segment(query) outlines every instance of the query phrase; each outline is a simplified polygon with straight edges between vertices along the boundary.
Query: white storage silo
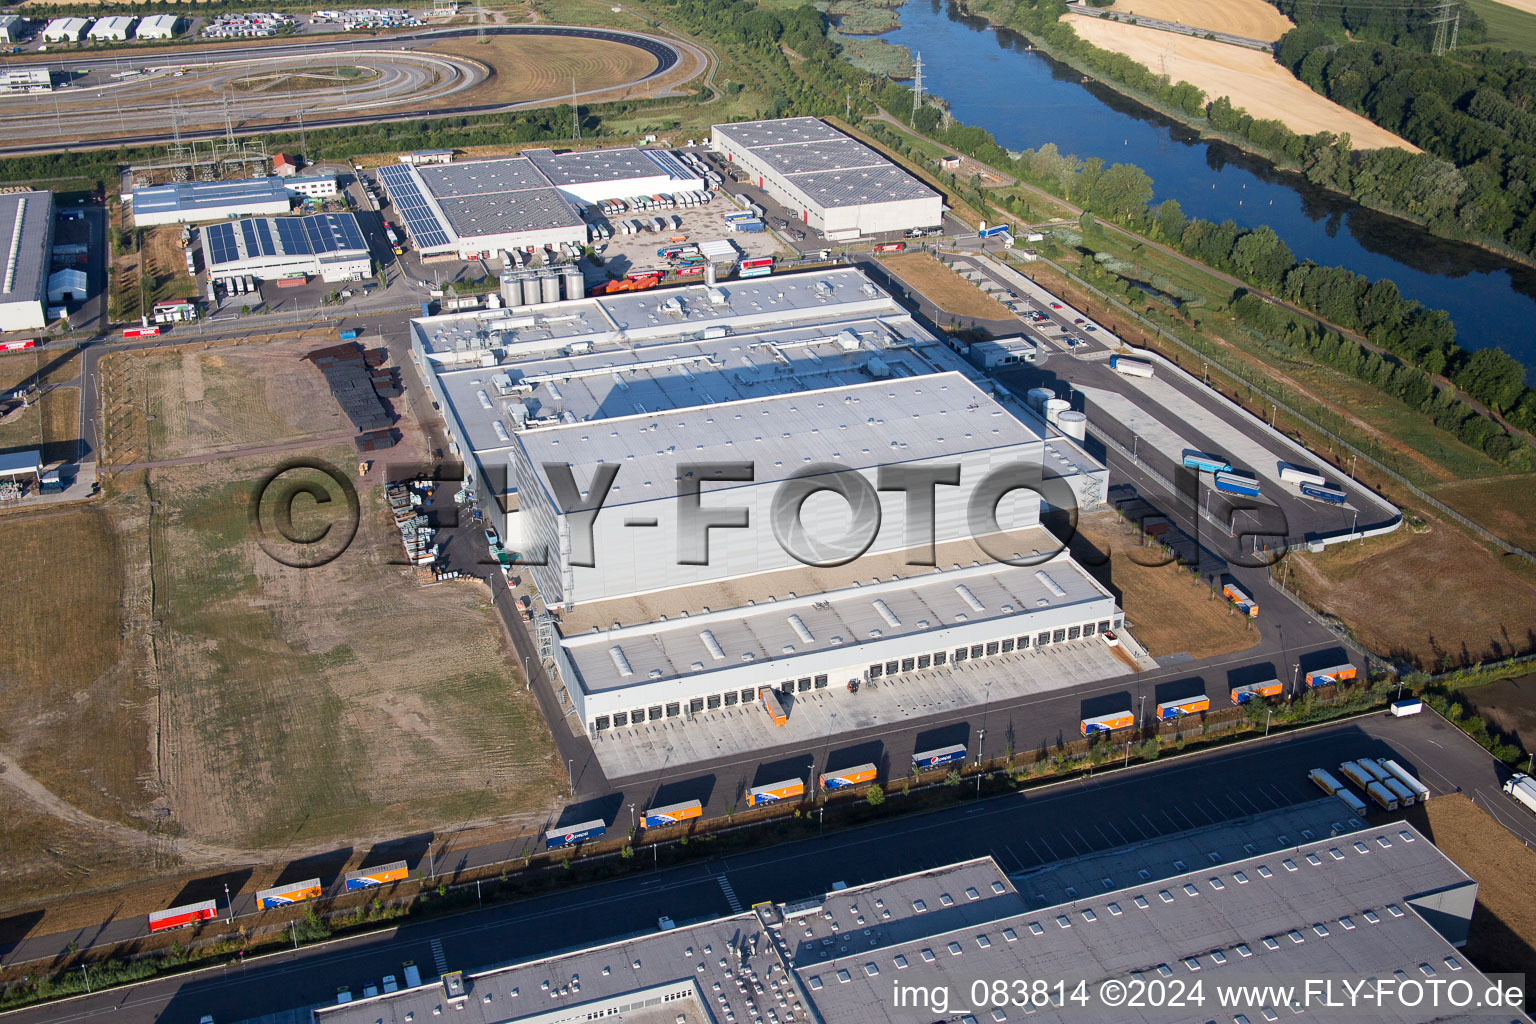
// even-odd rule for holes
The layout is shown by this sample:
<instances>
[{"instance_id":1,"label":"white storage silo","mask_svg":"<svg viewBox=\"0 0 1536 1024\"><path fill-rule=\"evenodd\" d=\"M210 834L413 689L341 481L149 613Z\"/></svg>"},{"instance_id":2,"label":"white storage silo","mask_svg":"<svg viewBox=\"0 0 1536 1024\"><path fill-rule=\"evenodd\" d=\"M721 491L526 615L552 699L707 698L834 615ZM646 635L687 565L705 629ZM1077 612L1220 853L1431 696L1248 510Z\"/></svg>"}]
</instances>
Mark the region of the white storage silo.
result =
<instances>
[{"instance_id":1,"label":"white storage silo","mask_svg":"<svg viewBox=\"0 0 1536 1024\"><path fill-rule=\"evenodd\" d=\"M561 285L560 280L554 273L547 272L540 279L542 291L542 302L547 303L554 303L560 300Z\"/></svg>"},{"instance_id":2,"label":"white storage silo","mask_svg":"<svg viewBox=\"0 0 1536 1024\"><path fill-rule=\"evenodd\" d=\"M1030 408L1037 412L1042 412L1047 401L1055 397L1054 393L1050 388L1037 387L1030 389L1027 393L1026 400Z\"/></svg>"},{"instance_id":3,"label":"white storage silo","mask_svg":"<svg viewBox=\"0 0 1536 1024\"><path fill-rule=\"evenodd\" d=\"M1056 424L1063 434L1080 441L1084 441L1086 437L1086 431L1087 419L1085 413L1068 409L1059 413L1056 419Z\"/></svg>"},{"instance_id":4,"label":"white storage silo","mask_svg":"<svg viewBox=\"0 0 1536 1024\"><path fill-rule=\"evenodd\" d=\"M1053 397L1047 400L1044 407L1045 417L1049 423L1056 426L1060 413L1070 410L1070 401Z\"/></svg>"}]
</instances>

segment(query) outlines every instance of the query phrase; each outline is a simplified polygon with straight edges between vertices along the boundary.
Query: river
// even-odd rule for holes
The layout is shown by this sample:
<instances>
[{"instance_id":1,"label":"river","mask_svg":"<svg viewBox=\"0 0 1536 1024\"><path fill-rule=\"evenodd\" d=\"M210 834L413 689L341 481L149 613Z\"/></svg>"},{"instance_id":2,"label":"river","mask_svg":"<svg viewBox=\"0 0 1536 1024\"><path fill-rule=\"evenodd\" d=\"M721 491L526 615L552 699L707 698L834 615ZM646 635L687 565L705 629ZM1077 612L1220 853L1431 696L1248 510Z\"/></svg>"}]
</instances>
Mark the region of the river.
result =
<instances>
[{"instance_id":1,"label":"river","mask_svg":"<svg viewBox=\"0 0 1536 1024\"><path fill-rule=\"evenodd\" d=\"M1297 258L1346 267L1373 279L1391 278L1404 295L1452 314L1463 348L1502 347L1526 366L1528 379L1536 377L1536 271L1480 249L1436 238L1412 224L1362 208L1344 197L1315 188L1301 176L1280 172L1227 144L1202 140L1186 127L1130 101L1100 83L1080 83L1081 74L1027 47L1026 38L963 14L943 0L911 0L900 8L901 27L882 37L922 55L925 90L944 97L957 120L988 129L1002 146L1019 151L1052 142L1064 153L1138 165L1152 177L1157 201L1173 197L1188 215L1219 221L1229 218L1245 228L1268 224L1290 247Z\"/></svg>"}]
</instances>

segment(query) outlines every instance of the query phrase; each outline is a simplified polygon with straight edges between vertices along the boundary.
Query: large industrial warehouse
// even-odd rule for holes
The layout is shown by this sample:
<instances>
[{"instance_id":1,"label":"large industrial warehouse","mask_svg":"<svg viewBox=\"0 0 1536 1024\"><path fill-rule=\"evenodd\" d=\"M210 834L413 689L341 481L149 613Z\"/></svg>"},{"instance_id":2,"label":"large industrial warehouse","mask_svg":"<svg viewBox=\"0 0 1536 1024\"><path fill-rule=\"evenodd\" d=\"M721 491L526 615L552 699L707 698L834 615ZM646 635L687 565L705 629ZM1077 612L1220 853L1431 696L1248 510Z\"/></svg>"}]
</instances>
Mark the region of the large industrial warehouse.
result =
<instances>
[{"instance_id":1,"label":"large industrial warehouse","mask_svg":"<svg viewBox=\"0 0 1536 1024\"><path fill-rule=\"evenodd\" d=\"M1175 1020L1164 999L1125 998L1126 984L1158 982L1187 995L1204 979L1196 1021L1269 1021L1313 1011L1300 1019L1342 1019L1302 986L1313 977L1455 982L1480 995L1492 982L1462 955L1479 885L1407 822L1373 826L1352 816L1331 797L1234 823L1168 835L1049 864L1025 877L1008 875L992 857L982 857L782 903L765 902L738 913L467 975L446 974L438 981L315 1010L315 1024L402 1024L441 1017L471 1024L560 1024L595 1020L893 1024L1097 1021L1136 1024ZM1426 1019L1493 1023L1525 1018L1515 1010L1429 1011L1422 991L1389 989L1362 1017L1383 1024L1415 1024ZM1293 985L1299 999L1274 1005L1272 992ZM1238 991L1217 1006L1216 982ZM1055 1000L1058 979L1066 992L1083 996Z\"/></svg>"},{"instance_id":2,"label":"large industrial warehouse","mask_svg":"<svg viewBox=\"0 0 1536 1024\"><path fill-rule=\"evenodd\" d=\"M267 176L208 182L185 182L136 189L127 195L136 227L223 220L234 217L285 214L291 208L293 196L281 177Z\"/></svg>"},{"instance_id":3,"label":"large industrial warehouse","mask_svg":"<svg viewBox=\"0 0 1536 1024\"><path fill-rule=\"evenodd\" d=\"M702 180L667 152L628 148L555 154L548 149L530 151L516 157L424 165L399 164L380 167L379 177L409 236L423 257L488 258L509 249L587 242L587 228L577 209L600 199L703 189Z\"/></svg>"},{"instance_id":4,"label":"large industrial warehouse","mask_svg":"<svg viewBox=\"0 0 1536 1024\"><path fill-rule=\"evenodd\" d=\"M46 290L54 226L53 194L45 190L0 194L0 239L4 245L4 276L0 286L0 332L38 330L46 326L45 308Z\"/></svg>"},{"instance_id":5,"label":"large industrial warehouse","mask_svg":"<svg viewBox=\"0 0 1536 1024\"><path fill-rule=\"evenodd\" d=\"M326 282L353 281L373 276L371 255L355 216L349 213L329 213L301 217L251 218L209 225L200 230L204 263L210 280L221 281L246 275L262 280L315 276Z\"/></svg>"},{"instance_id":6,"label":"large industrial warehouse","mask_svg":"<svg viewBox=\"0 0 1536 1024\"><path fill-rule=\"evenodd\" d=\"M999 468L1059 479L1079 506L1102 503L1108 481L1103 467L966 364L855 268L629 293L414 320L413 351L468 466L483 510L508 547L531 555L547 550L549 564L528 567L561 635L552 657L583 725L594 735L648 721L750 704L764 686L794 693L1092 639L1122 622L1112 596L1067 557L1040 524L1041 499L1017 490L999 504L990 544L973 541L967 501L982 477ZM841 567L824 534L852 527L848 503L827 493L810 497L800 518L818 529L792 544L825 568L813 568L785 549L772 525L772 504L784 480L818 464L854 471L874 496L883 466L921 473L954 466L963 485L939 489L932 538L909 530L902 493L881 491L863 510L880 517L862 556ZM753 463L753 479L704 487L703 506L749 508L751 529L711 531L705 564L679 551L679 486L695 463ZM596 566L578 564L579 508L589 495L560 497L542 467L567 464L581 488L605 465L619 468L592 533Z\"/></svg>"},{"instance_id":7,"label":"large industrial warehouse","mask_svg":"<svg viewBox=\"0 0 1536 1024\"><path fill-rule=\"evenodd\" d=\"M748 172L759 187L788 208L799 211L804 222L830 239L843 240L884 233L936 227L942 223L943 197L871 149L815 118L804 117L714 125L712 131L712 148Z\"/></svg>"}]
</instances>

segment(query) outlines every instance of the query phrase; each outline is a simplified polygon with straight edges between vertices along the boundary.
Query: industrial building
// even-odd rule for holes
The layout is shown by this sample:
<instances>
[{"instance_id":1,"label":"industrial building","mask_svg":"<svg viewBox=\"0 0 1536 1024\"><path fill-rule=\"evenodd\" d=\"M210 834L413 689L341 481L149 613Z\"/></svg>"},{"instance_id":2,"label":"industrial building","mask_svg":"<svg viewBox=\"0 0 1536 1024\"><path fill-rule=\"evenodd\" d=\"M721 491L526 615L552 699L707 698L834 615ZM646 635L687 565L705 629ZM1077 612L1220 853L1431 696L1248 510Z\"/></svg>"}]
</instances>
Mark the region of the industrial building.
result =
<instances>
[{"instance_id":1,"label":"industrial building","mask_svg":"<svg viewBox=\"0 0 1536 1024\"><path fill-rule=\"evenodd\" d=\"M868 147L815 118L803 117L714 125L711 148L750 174L756 185L792 211L797 211L804 223L832 240L846 240L871 235L940 226L944 209L942 196Z\"/></svg>"},{"instance_id":2,"label":"industrial building","mask_svg":"<svg viewBox=\"0 0 1536 1024\"><path fill-rule=\"evenodd\" d=\"M301 217L251 218L209 225L200 230L204 263L210 280L221 281L248 275L263 280L316 276L327 282L359 280L373 275L372 259L356 217L349 213L328 213Z\"/></svg>"},{"instance_id":3,"label":"industrial building","mask_svg":"<svg viewBox=\"0 0 1536 1024\"><path fill-rule=\"evenodd\" d=\"M624 149L555 153L546 149L528 151L517 157L457 162L407 162L379 168L379 177L412 242L423 257L488 258L509 249L587 242L587 228L577 209L601 199L704 189L701 178L664 150Z\"/></svg>"},{"instance_id":4,"label":"industrial building","mask_svg":"<svg viewBox=\"0 0 1536 1024\"><path fill-rule=\"evenodd\" d=\"M169 14L157 14L144 17L138 26L136 37L141 40L170 40L179 32L181 19L177 16Z\"/></svg>"},{"instance_id":5,"label":"industrial building","mask_svg":"<svg viewBox=\"0 0 1536 1024\"><path fill-rule=\"evenodd\" d=\"M32 68L16 67L0 71L0 93L38 93L52 91L51 72L45 68Z\"/></svg>"},{"instance_id":6,"label":"industrial building","mask_svg":"<svg viewBox=\"0 0 1536 1024\"><path fill-rule=\"evenodd\" d=\"M1108 483L1105 468L916 324L903 309L855 268L546 302L412 321L412 347L489 520L510 549L548 560L528 568L548 609L560 615L554 664L588 732L752 702L762 686L797 692L1023 650L1081 640L1122 624L1112 597L1069 559L1040 524L1043 510L1101 504ZM815 552L812 569L776 536L772 506L783 484L809 467L846 469L872 496L861 512L880 516L859 557L842 568L819 533L788 546ZM751 529L712 531L704 564L679 550L679 485L700 463L752 463L752 478L706 489L706 505L748 508ZM919 473L953 466L963 486L938 489L932 537L909 525L900 491L876 492L884 467ZM573 546L587 494L562 495L544 470L549 463L566 465L582 487L607 465L618 468L591 533L595 564L586 565ZM1000 507L985 544L974 540L968 498L994 469L1063 488L1014 492ZM803 522L846 524L851 518L843 499L820 494L807 501Z\"/></svg>"},{"instance_id":7,"label":"industrial building","mask_svg":"<svg viewBox=\"0 0 1536 1024\"><path fill-rule=\"evenodd\" d=\"M289 181L275 176L207 182L185 182L135 189L128 196L136 227L221 220L242 216L284 214L292 207L292 195L288 188Z\"/></svg>"},{"instance_id":8,"label":"industrial building","mask_svg":"<svg viewBox=\"0 0 1536 1024\"><path fill-rule=\"evenodd\" d=\"M89 39L96 42L125 41L133 36L131 30L136 19L128 16L108 16L96 20L87 33Z\"/></svg>"},{"instance_id":9,"label":"industrial building","mask_svg":"<svg viewBox=\"0 0 1536 1024\"><path fill-rule=\"evenodd\" d=\"M49 21L42 33L42 37L45 43L79 42L90 23L88 19L77 17L64 17Z\"/></svg>"},{"instance_id":10,"label":"industrial building","mask_svg":"<svg viewBox=\"0 0 1536 1024\"><path fill-rule=\"evenodd\" d=\"M1298 989L1304 978L1454 979L1480 995L1490 983L1461 953L1479 886L1409 823L1368 825L1329 798L1227 824L1163 837L1009 876L990 856L780 902L765 902L735 914L469 974L450 972L425 983L311 1011L314 1024L390 1024L448 1018L466 1024L558 1024L597 1020L870 1024L1054 1022L1272 1021L1302 1013L1327 1021L1330 1010ZM1370 1006L1369 1019L1384 1024L1416 1024L1421 1021L1502 1022L1529 1020L1517 1009L1426 1012L1426 1006L1392 998ZM1104 984L1141 981L1205 981L1203 1005L1171 1014L1164 1000L1099 1000ZM1084 983L1087 1001L1015 1000L991 1001L992 986L972 987L976 979ZM1215 982L1248 987L1255 1002L1215 1007ZM1268 1006L1266 986L1298 985L1293 1004Z\"/></svg>"},{"instance_id":11,"label":"industrial building","mask_svg":"<svg viewBox=\"0 0 1536 1024\"><path fill-rule=\"evenodd\" d=\"M13 14L0 15L0 43L12 44L20 42L31 33L31 24L25 19Z\"/></svg>"},{"instance_id":12,"label":"industrial building","mask_svg":"<svg viewBox=\"0 0 1536 1024\"><path fill-rule=\"evenodd\" d=\"M325 174L280 176L285 189L292 194L308 199L320 199L334 197L340 193L335 175Z\"/></svg>"},{"instance_id":13,"label":"industrial building","mask_svg":"<svg viewBox=\"0 0 1536 1024\"><path fill-rule=\"evenodd\" d=\"M3 246L4 270L0 283L0 332L38 330L46 325L45 307L47 282L54 227L54 207L52 193L43 190L0 194L0 242Z\"/></svg>"}]
</instances>

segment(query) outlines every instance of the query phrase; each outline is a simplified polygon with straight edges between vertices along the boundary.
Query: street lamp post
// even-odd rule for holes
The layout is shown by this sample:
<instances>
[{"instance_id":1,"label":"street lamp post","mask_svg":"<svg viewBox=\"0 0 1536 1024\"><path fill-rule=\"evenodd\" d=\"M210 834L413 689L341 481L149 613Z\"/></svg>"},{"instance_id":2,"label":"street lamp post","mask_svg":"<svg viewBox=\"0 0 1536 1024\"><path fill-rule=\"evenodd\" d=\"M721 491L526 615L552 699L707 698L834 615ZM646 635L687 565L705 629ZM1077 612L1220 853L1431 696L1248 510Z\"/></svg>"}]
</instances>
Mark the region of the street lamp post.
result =
<instances>
[{"instance_id":1,"label":"street lamp post","mask_svg":"<svg viewBox=\"0 0 1536 1024\"><path fill-rule=\"evenodd\" d=\"M630 802L629 807L631 814L631 830L634 831L636 827L636 822L635 811L636 805L634 802Z\"/></svg>"},{"instance_id":2,"label":"street lamp post","mask_svg":"<svg viewBox=\"0 0 1536 1024\"><path fill-rule=\"evenodd\" d=\"M574 794L573 758L568 758L568 774L569 786L573 794Z\"/></svg>"},{"instance_id":3,"label":"street lamp post","mask_svg":"<svg viewBox=\"0 0 1536 1024\"><path fill-rule=\"evenodd\" d=\"M234 918L232 901L230 895L228 882L226 881L223 886L226 899L226 904L228 915L227 921L232 922Z\"/></svg>"},{"instance_id":4,"label":"street lamp post","mask_svg":"<svg viewBox=\"0 0 1536 1024\"><path fill-rule=\"evenodd\" d=\"M1290 693L1290 699L1294 700L1296 692L1299 686L1299 662L1293 665L1293 681Z\"/></svg>"},{"instance_id":5,"label":"street lamp post","mask_svg":"<svg viewBox=\"0 0 1536 1024\"><path fill-rule=\"evenodd\" d=\"M1272 716L1272 709L1266 709L1266 721L1265 736L1267 737L1270 727Z\"/></svg>"}]
</instances>

